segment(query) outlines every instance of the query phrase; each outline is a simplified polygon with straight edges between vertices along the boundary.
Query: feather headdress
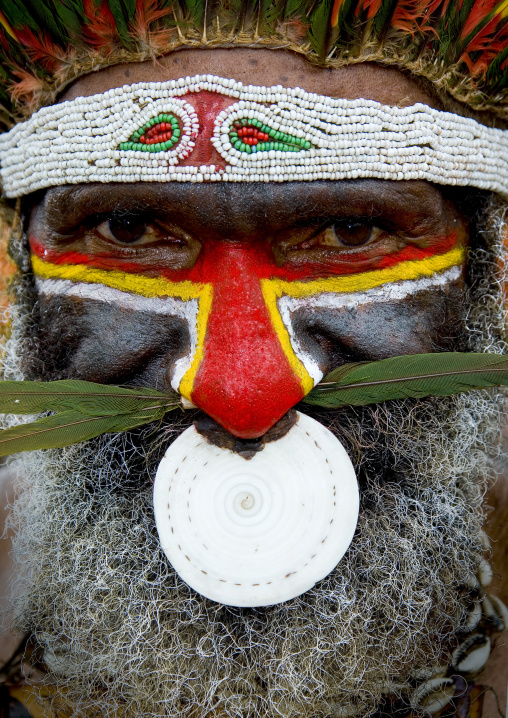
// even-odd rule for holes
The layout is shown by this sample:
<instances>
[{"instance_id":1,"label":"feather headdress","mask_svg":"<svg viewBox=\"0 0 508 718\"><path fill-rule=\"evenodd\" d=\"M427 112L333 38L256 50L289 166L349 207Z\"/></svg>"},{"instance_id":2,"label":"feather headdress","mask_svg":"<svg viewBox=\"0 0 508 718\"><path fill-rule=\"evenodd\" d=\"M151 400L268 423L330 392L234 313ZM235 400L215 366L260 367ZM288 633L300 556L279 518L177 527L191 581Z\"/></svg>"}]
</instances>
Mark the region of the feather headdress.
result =
<instances>
[{"instance_id":1,"label":"feather headdress","mask_svg":"<svg viewBox=\"0 0 508 718\"><path fill-rule=\"evenodd\" d=\"M477 110L485 109L506 118L508 114L508 0L239 0L27 0L2 0L0 14L0 127L6 129L41 106L52 103L63 88L77 77L100 68L127 61L140 61L167 53L179 47L250 45L288 48L303 54L316 65L332 67L363 61L372 61L404 68L413 74L428 78L440 89Z\"/></svg>"}]
</instances>

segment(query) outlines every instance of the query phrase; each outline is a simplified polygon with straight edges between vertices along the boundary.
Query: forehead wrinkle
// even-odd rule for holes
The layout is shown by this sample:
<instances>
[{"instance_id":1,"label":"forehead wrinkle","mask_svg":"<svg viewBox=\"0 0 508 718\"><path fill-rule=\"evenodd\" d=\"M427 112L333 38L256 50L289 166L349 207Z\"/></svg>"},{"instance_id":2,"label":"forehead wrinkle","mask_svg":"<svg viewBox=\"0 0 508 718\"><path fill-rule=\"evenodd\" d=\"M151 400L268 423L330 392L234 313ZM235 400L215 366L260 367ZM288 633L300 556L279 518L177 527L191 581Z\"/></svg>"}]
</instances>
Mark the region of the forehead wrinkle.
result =
<instances>
[{"instance_id":1,"label":"forehead wrinkle","mask_svg":"<svg viewBox=\"0 0 508 718\"><path fill-rule=\"evenodd\" d=\"M379 213L379 206L392 205L395 211L419 210L421 214L438 216L447 203L440 188L424 181L394 181L367 179L352 180L303 182L290 182L273 185L264 183L244 183L240 185L224 183L205 184L183 183L82 184L69 187L55 187L48 190L43 201L44 212L49 216L73 214L73 208L85 208L90 211L111 212L120 207L128 208L130 202L163 212L173 213L192 218L199 224L209 224L213 216L213 226L219 231L227 233L232 225L264 227L282 222L295 221L304 214L311 215L322 206L329 214L359 202L370 204L372 217Z\"/></svg>"}]
</instances>

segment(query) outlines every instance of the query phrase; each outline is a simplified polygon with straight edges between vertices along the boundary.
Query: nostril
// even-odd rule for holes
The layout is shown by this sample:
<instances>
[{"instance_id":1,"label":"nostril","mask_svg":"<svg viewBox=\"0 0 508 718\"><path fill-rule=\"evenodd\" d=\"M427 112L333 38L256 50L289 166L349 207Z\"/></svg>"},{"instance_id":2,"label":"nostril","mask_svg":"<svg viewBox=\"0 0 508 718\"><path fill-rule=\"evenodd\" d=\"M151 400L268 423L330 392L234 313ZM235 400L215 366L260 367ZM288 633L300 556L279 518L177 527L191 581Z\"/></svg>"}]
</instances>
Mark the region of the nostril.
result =
<instances>
[{"instance_id":1,"label":"nostril","mask_svg":"<svg viewBox=\"0 0 508 718\"><path fill-rule=\"evenodd\" d=\"M253 458L258 452L262 450L267 443L280 439L290 430L295 423L297 418L297 413L295 409L290 409L285 415L264 434L260 437L251 439L242 439L235 436L229 432L208 415L204 414L194 421L194 425L196 429L209 443L222 448L226 448L238 454L247 460Z\"/></svg>"}]
</instances>

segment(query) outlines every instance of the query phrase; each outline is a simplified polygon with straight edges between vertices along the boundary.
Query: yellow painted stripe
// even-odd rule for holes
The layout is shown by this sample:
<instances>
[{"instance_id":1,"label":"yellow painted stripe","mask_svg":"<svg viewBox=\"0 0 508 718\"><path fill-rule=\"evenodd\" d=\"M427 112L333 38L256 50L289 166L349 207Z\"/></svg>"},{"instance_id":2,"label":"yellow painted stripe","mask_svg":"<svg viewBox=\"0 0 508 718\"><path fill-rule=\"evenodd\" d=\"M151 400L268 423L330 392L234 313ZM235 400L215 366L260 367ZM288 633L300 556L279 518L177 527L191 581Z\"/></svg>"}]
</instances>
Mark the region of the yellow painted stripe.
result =
<instances>
[{"instance_id":1,"label":"yellow painted stripe","mask_svg":"<svg viewBox=\"0 0 508 718\"><path fill-rule=\"evenodd\" d=\"M213 297L213 286L209 284L204 286L199 301L199 308L197 318L197 326L196 349L191 365L182 378L179 388L180 394L192 402L191 396L193 389L195 378L204 355L204 343L206 335L207 325L211 309Z\"/></svg>"},{"instance_id":2,"label":"yellow painted stripe","mask_svg":"<svg viewBox=\"0 0 508 718\"><path fill-rule=\"evenodd\" d=\"M264 300L269 312L272 324L279 340L282 348L295 375L299 377L305 396L314 386L314 381L307 371L303 363L299 360L294 351L291 342L289 334L283 322L277 306L277 295L273 285L277 283L277 280L266 280L261 280L261 288Z\"/></svg>"},{"instance_id":3,"label":"yellow painted stripe","mask_svg":"<svg viewBox=\"0 0 508 718\"><path fill-rule=\"evenodd\" d=\"M58 265L46 262L33 255L32 260L33 269L36 276L45 279L62 279L71 281L102 285L125 292L130 292L145 297L153 298L174 297L184 300L199 299L196 333L196 350L189 368L181 380L179 390L182 395L190 401L195 378L204 354L204 343L208 319L212 305L213 289L211 284L197 283L189 281L175 282L162 278L152 278L141 275L114 270L105 270L89 267L85 265Z\"/></svg>"},{"instance_id":4,"label":"yellow painted stripe","mask_svg":"<svg viewBox=\"0 0 508 718\"><path fill-rule=\"evenodd\" d=\"M153 278L142 275L115 270L106 270L94 268L82 264L70 265L58 265L43 261L38 257L32 254L32 264L34 272L38 277L45 279L63 279L78 282L101 284L122 291L129 292L146 297L163 297L167 296L180 298L184 300L199 298L207 285L189 281L173 282L164 278Z\"/></svg>"},{"instance_id":5,"label":"yellow painted stripe","mask_svg":"<svg viewBox=\"0 0 508 718\"><path fill-rule=\"evenodd\" d=\"M277 298L285 295L298 298L324 293L349 293L366 291L386 283L390 283L417 279L434 275L459 264L465 259L465 248L455 248L447 253L419 260L409 260L400 262L392 267L349 275L341 275L313 281L290 281L275 279L268 279L262 280L264 294L273 296Z\"/></svg>"}]
</instances>

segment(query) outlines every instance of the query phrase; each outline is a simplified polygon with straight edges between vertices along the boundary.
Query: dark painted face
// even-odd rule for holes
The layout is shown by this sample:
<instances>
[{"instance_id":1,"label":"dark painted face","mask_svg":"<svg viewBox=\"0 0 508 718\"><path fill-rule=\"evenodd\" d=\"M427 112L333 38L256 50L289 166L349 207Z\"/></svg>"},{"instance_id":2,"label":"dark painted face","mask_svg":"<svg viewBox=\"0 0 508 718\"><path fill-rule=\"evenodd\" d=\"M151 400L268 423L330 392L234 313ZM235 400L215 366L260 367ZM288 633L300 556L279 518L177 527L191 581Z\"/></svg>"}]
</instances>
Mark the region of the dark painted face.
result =
<instances>
[{"instance_id":1,"label":"dark painted face","mask_svg":"<svg viewBox=\"0 0 508 718\"><path fill-rule=\"evenodd\" d=\"M29 227L29 239L39 295L38 344L46 378L70 376L101 382L150 385L162 390L171 386L238 437L251 438L264 434L329 371L343 362L430 351L450 346L461 307L467 230L461 215L445 191L421 181L402 182L365 180L333 182L243 183L94 184L48 190L42 202L33 209ZM320 72L320 91L336 96L355 97L350 76L301 68L299 61L285 68L287 55L282 56L279 80L314 89ZM365 98L384 100L391 82L393 103L426 99L399 74L373 67L355 91ZM119 69L89 87L89 78L80 90L86 93L124 84ZM148 76L133 79L165 79L182 73L175 58ZM235 56L217 53L216 73L235 77ZM200 72L205 52L199 52L187 72ZM250 81L275 83L278 75L266 68L273 77L249 77Z\"/></svg>"}]
</instances>

